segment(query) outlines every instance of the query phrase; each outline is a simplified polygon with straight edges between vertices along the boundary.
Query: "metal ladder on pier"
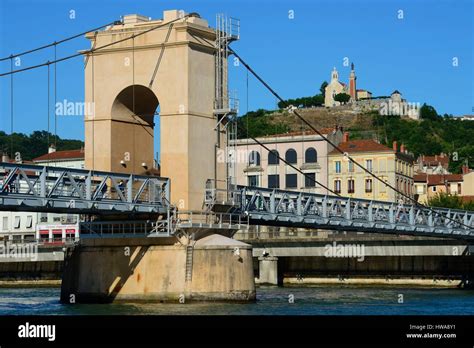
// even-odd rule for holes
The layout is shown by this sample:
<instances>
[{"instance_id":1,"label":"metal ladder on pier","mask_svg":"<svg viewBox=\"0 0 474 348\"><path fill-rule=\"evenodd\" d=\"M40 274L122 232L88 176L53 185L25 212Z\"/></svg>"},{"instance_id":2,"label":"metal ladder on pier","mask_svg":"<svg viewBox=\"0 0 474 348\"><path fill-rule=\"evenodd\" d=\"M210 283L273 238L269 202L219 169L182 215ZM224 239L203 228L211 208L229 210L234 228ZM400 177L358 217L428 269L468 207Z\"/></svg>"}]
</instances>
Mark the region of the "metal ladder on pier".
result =
<instances>
[{"instance_id":1,"label":"metal ladder on pier","mask_svg":"<svg viewBox=\"0 0 474 348\"><path fill-rule=\"evenodd\" d=\"M193 260L193 251L194 247L192 245L188 245L186 248L186 268L185 281L188 282L192 280Z\"/></svg>"}]
</instances>

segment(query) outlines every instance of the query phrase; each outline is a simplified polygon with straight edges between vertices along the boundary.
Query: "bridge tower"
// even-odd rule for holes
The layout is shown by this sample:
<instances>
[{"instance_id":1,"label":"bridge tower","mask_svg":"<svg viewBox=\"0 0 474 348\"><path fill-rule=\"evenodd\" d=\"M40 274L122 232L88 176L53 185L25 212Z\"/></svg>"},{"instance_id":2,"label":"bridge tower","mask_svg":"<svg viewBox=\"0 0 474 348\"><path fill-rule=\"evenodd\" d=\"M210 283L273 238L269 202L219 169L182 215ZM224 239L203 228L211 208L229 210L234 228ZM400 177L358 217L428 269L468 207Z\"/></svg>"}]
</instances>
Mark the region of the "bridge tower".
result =
<instances>
[{"instance_id":1,"label":"bridge tower","mask_svg":"<svg viewBox=\"0 0 474 348\"><path fill-rule=\"evenodd\" d=\"M225 168L216 164L216 141L215 130L218 119L214 112L215 106L215 73L216 31L208 26L208 22L196 14L186 15L182 10L164 11L163 20L154 20L138 15L125 16L122 23L107 27L104 31L87 33L86 37L90 40L92 48L100 48L92 53L85 53L85 100L93 105L94 113L85 119L85 164L87 169L140 174L149 171L154 165L154 117L159 107L160 128L161 176L171 178L171 201L183 209L201 209L207 179L214 178L225 180ZM218 142L219 146L225 149L225 143Z\"/></svg>"}]
</instances>

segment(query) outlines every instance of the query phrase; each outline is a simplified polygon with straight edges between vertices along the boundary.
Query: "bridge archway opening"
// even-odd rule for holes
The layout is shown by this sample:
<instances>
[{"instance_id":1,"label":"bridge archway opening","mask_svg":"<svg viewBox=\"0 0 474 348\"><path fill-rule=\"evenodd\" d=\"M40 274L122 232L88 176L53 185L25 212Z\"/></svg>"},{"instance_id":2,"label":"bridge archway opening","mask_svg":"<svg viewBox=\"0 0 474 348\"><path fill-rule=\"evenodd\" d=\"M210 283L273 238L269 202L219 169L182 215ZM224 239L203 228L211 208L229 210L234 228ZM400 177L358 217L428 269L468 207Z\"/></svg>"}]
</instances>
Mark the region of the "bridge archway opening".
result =
<instances>
[{"instance_id":1,"label":"bridge archway opening","mask_svg":"<svg viewBox=\"0 0 474 348\"><path fill-rule=\"evenodd\" d=\"M151 89L145 86L135 84L127 87L118 93L113 103L111 112L112 118L118 120L126 122L131 122L139 125L143 128L145 137L149 137L153 139L153 153L156 161L159 163L160 140L160 118L154 116L159 116L160 110L160 104L157 96Z\"/></svg>"},{"instance_id":2,"label":"bridge archway opening","mask_svg":"<svg viewBox=\"0 0 474 348\"><path fill-rule=\"evenodd\" d=\"M154 117L159 106L159 102L157 97L153 91L147 87L140 85L131 85L122 90L116 97L112 106L112 118L131 118L136 120L134 121L142 121L152 127L154 126Z\"/></svg>"}]
</instances>

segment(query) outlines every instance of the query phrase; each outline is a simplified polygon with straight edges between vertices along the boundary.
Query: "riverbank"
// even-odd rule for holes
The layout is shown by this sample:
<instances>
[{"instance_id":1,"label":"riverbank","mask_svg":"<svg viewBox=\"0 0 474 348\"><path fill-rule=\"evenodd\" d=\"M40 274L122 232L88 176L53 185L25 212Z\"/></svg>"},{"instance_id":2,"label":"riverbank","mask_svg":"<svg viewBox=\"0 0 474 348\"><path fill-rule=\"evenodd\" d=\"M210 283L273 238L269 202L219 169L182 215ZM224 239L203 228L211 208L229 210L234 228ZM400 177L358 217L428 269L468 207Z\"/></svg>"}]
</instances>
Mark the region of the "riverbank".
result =
<instances>
[{"instance_id":1,"label":"riverbank","mask_svg":"<svg viewBox=\"0 0 474 348\"><path fill-rule=\"evenodd\" d=\"M329 278L319 277L301 278L294 277L290 278L283 278L283 286L325 285L351 285L374 286L418 287L445 288L459 288L462 282L460 280L442 279L408 278L400 278L396 279L388 278Z\"/></svg>"}]
</instances>

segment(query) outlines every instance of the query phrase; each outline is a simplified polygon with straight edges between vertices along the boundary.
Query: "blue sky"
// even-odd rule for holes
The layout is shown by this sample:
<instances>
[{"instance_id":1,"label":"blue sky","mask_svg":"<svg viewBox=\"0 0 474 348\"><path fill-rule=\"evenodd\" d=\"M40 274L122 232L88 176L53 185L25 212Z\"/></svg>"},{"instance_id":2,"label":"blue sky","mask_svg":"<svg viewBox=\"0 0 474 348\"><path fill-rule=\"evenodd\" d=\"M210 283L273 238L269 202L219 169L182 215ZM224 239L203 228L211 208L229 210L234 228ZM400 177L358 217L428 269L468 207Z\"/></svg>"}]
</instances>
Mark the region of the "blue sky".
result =
<instances>
[{"instance_id":1,"label":"blue sky","mask_svg":"<svg viewBox=\"0 0 474 348\"><path fill-rule=\"evenodd\" d=\"M220 12L241 19L241 40L232 45L285 99L318 94L321 81L329 80L331 68L338 68L341 81L348 81L349 68L343 66L344 56L355 63L358 88L368 89L375 95L387 95L397 88L408 101L432 104L440 113L450 113L455 115L472 114L474 105L473 50L474 14L472 0L448 1L395 0L323 1L297 0L264 1L236 0L218 1L203 0L191 1L109 0L67 0L0 0L0 57L6 56L60 39L118 19L124 14L137 13L160 19L164 9L183 9L188 12L197 12L214 26L215 14ZM15 116L14 131L27 133L47 127L47 69L43 68L14 75ZM274 108L277 102L254 78L249 79L249 101L246 100L246 73L244 67L230 67L231 88L238 91L242 114L248 109ZM84 88L83 63L80 58L58 64L58 100L82 101ZM10 78L0 77L0 129L10 133ZM58 135L64 138L83 139L83 123L81 117L59 117L58 122ZM53 48L41 52L22 57L22 68L53 59ZM88 47L88 40L81 38L58 47L58 58ZM0 72L10 70L10 61L0 62ZM69 10L74 10L77 18L69 19ZM453 57L458 59L458 67L453 66ZM289 19L289 11L293 11L295 18ZM403 19L398 18L399 10L403 11Z\"/></svg>"}]
</instances>

